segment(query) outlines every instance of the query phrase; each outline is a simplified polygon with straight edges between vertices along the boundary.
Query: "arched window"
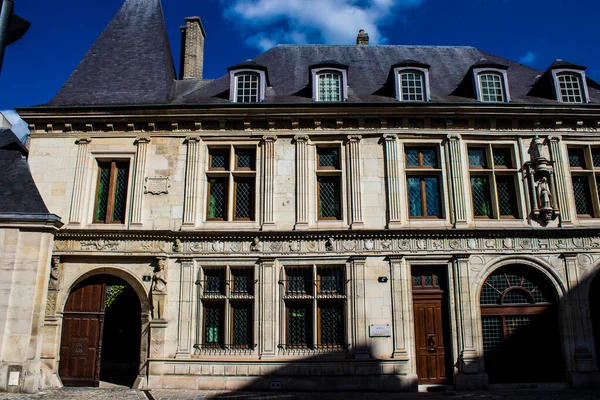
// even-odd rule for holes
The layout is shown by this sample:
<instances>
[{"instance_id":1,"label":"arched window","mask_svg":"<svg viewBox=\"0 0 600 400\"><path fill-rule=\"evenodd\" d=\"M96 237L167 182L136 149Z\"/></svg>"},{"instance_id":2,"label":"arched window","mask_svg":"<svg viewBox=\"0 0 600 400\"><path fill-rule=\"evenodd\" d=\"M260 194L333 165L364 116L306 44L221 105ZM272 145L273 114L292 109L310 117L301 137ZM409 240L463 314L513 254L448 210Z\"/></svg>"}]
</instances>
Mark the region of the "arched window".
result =
<instances>
[{"instance_id":1,"label":"arched window","mask_svg":"<svg viewBox=\"0 0 600 400\"><path fill-rule=\"evenodd\" d=\"M235 102L240 103L254 103L259 101L259 74L251 72L245 72L243 73L239 73L235 75Z\"/></svg>"},{"instance_id":2,"label":"arched window","mask_svg":"<svg viewBox=\"0 0 600 400\"><path fill-rule=\"evenodd\" d=\"M481 102L505 102L504 84L502 74L494 72L483 72L478 75L480 98Z\"/></svg>"},{"instance_id":3,"label":"arched window","mask_svg":"<svg viewBox=\"0 0 600 400\"><path fill-rule=\"evenodd\" d=\"M399 85L400 101L425 101L425 88L424 75L421 71L411 70L403 70L399 75Z\"/></svg>"},{"instance_id":4,"label":"arched window","mask_svg":"<svg viewBox=\"0 0 600 400\"><path fill-rule=\"evenodd\" d=\"M556 307L556 297L548 281L542 274L525 266L513 265L498 269L487 278L481 290L480 299L485 366L491 383L539 382L564 380L564 372Z\"/></svg>"},{"instance_id":5,"label":"arched window","mask_svg":"<svg viewBox=\"0 0 600 400\"><path fill-rule=\"evenodd\" d=\"M569 103L582 103L584 96L581 83L581 78L579 74L567 73L561 73L556 76L558 93L558 97L560 102Z\"/></svg>"},{"instance_id":6,"label":"arched window","mask_svg":"<svg viewBox=\"0 0 600 400\"><path fill-rule=\"evenodd\" d=\"M334 71L325 71L317 73L317 101L342 101L342 77L340 72Z\"/></svg>"}]
</instances>

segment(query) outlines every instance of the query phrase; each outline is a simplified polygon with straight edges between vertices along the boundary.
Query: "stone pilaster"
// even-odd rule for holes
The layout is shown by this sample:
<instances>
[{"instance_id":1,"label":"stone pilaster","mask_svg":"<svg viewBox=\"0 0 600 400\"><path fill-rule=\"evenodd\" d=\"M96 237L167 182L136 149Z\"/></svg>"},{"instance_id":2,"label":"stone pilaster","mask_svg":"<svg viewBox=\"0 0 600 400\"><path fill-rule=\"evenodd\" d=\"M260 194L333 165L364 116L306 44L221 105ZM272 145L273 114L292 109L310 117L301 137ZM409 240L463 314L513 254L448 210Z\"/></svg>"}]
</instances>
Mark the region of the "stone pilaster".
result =
<instances>
[{"instance_id":1,"label":"stone pilaster","mask_svg":"<svg viewBox=\"0 0 600 400\"><path fill-rule=\"evenodd\" d=\"M77 160L75 170L75 176L69 224L78 225L83 223L82 218L84 211L85 204L84 200L85 194L85 177L87 168L88 146L91 142L91 138L80 138L74 143L78 145Z\"/></svg>"},{"instance_id":2,"label":"stone pilaster","mask_svg":"<svg viewBox=\"0 0 600 400\"><path fill-rule=\"evenodd\" d=\"M465 200L464 181L462 164L461 137L456 134L448 134L445 145L447 150L448 168L449 175L448 184L451 208L451 221L455 227L467 227L467 217Z\"/></svg>"},{"instance_id":3,"label":"stone pilaster","mask_svg":"<svg viewBox=\"0 0 600 400\"><path fill-rule=\"evenodd\" d=\"M369 354L367 344L367 335L366 300L366 257L353 257L351 262L352 274L352 279L353 299L352 303L353 335L354 344L352 343L354 351L354 357L360 359L369 358Z\"/></svg>"},{"instance_id":4,"label":"stone pilaster","mask_svg":"<svg viewBox=\"0 0 600 400\"><path fill-rule=\"evenodd\" d=\"M555 206L559 209L561 226L568 226L572 225L572 221L571 210L569 202L569 196L567 172L567 167L562 156L561 147L561 143L562 138L559 136L550 136L548 139L551 159L554 163L554 170L555 174L554 178L556 189L556 195Z\"/></svg>"},{"instance_id":5,"label":"stone pilaster","mask_svg":"<svg viewBox=\"0 0 600 400\"><path fill-rule=\"evenodd\" d=\"M185 178L185 189L183 217L183 227L192 228L196 225L198 180L199 160L199 147L200 138L194 136L192 137L187 137L185 141L187 145L186 173Z\"/></svg>"},{"instance_id":6,"label":"stone pilaster","mask_svg":"<svg viewBox=\"0 0 600 400\"><path fill-rule=\"evenodd\" d=\"M192 337L193 311L194 307L193 295L194 289L194 259L180 259L180 279L179 302L179 311L177 347L176 358L190 358L192 347L191 341Z\"/></svg>"},{"instance_id":7,"label":"stone pilaster","mask_svg":"<svg viewBox=\"0 0 600 400\"><path fill-rule=\"evenodd\" d=\"M259 310L259 350L261 359L268 359L276 357L277 345L277 327L275 323L279 318L277 316L277 305L278 299L277 295L278 285L277 286L278 278L276 264L276 259L261 259L259 271L259 291L261 300Z\"/></svg>"},{"instance_id":8,"label":"stone pilaster","mask_svg":"<svg viewBox=\"0 0 600 400\"><path fill-rule=\"evenodd\" d=\"M409 356L410 340L411 336L409 330L411 325L410 320L412 309L411 286L411 275L410 266L406 262L403 256L389 256L390 268L391 292L392 314L393 340L393 349L392 358L400 361L409 360Z\"/></svg>"},{"instance_id":9,"label":"stone pilaster","mask_svg":"<svg viewBox=\"0 0 600 400\"><path fill-rule=\"evenodd\" d=\"M563 314L562 319L569 322L563 324L566 328L563 334L563 342L567 351L567 360L573 360L573 364L571 369L578 373L596 372L597 370L593 354L588 344L595 342L589 311L589 305L585 302L589 294L587 290L583 290L584 286L582 280L583 270L579 268L577 254L568 253L562 255L565 265L568 293L562 300L564 307L562 307Z\"/></svg>"},{"instance_id":10,"label":"stone pilaster","mask_svg":"<svg viewBox=\"0 0 600 400\"><path fill-rule=\"evenodd\" d=\"M134 144L137 145L137 150L135 160L135 166L133 184L133 198L131 210L131 219L130 221L131 225L142 225L143 198L145 169L147 154L147 148L150 141L150 137L141 137L136 139Z\"/></svg>"},{"instance_id":11,"label":"stone pilaster","mask_svg":"<svg viewBox=\"0 0 600 400\"><path fill-rule=\"evenodd\" d=\"M274 192L275 168L276 161L275 158L275 143L277 140L277 136L263 136L262 149L262 201L262 230L271 230L275 229L276 225L274 218Z\"/></svg>"},{"instance_id":12,"label":"stone pilaster","mask_svg":"<svg viewBox=\"0 0 600 400\"><path fill-rule=\"evenodd\" d=\"M383 136L385 145L385 160L387 183L387 194L389 218L388 223L388 228L392 228L400 226L401 222L401 215L402 205L400 193L400 173L398 153L398 138L396 134L386 134Z\"/></svg>"},{"instance_id":13,"label":"stone pilaster","mask_svg":"<svg viewBox=\"0 0 600 400\"><path fill-rule=\"evenodd\" d=\"M360 142L363 136L357 135L347 135L348 172L347 177L350 206L349 225L354 229L363 227L364 223L362 217L361 184L360 161Z\"/></svg>"},{"instance_id":14,"label":"stone pilaster","mask_svg":"<svg viewBox=\"0 0 600 400\"><path fill-rule=\"evenodd\" d=\"M308 229L308 206L310 201L309 196L308 180L309 166L308 143L309 139L308 135L298 135L294 137L296 149L296 217L295 230L299 230Z\"/></svg>"}]
</instances>

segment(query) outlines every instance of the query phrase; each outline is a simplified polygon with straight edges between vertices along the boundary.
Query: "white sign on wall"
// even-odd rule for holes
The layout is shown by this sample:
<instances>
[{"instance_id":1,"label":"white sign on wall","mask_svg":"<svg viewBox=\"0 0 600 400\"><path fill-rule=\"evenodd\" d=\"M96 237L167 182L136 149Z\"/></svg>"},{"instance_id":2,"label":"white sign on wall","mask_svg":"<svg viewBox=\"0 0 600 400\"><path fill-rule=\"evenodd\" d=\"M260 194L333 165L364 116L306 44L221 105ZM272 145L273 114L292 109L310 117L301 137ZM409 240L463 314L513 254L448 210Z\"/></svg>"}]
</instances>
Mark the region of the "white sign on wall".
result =
<instances>
[{"instance_id":1,"label":"white sign on wall","mask_svg":"<svg viewBox=\"0 0 600 400\"><path fill-rule=\"evenodd\" d=\"M391 335L391 328L389 324L384 324L386 325L370 325L369 328L369 333L370 337L390 337Z\"/></svg>"}]
</instances>

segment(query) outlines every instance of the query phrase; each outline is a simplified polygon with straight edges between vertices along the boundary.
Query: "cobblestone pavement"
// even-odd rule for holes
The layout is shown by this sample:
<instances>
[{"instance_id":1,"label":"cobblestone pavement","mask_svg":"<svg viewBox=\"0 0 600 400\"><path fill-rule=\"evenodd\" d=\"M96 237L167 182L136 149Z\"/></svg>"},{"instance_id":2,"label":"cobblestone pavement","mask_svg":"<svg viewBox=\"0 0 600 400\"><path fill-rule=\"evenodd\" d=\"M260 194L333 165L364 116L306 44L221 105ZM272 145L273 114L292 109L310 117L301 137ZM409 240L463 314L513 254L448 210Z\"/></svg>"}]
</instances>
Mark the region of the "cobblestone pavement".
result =
<instances>
[{"instance_id":1,"label":"cobblestone pavement","mask_svg":"<svg viewBox=\"0 0 600 400\"><path fill-rule=\"evenodd\" d=\"M119 388L115 389L99 388L66 388L57 390L48 390L35 394L24 394L0 393L0 400L72 400L76 399L93 400L200 400L204 399L225 400L260 400L264 399L273 400L316 400L320 399L335 400L348 400L357 399L380 400L483 400L595 400L600 399L600 390L565 390L567 389L492 391L464 392L416 393L386 393L364 392L321 392L317 393L281 392L239 392L176 390L156 389L146 392Z\"/></svg>"}]
</instances>

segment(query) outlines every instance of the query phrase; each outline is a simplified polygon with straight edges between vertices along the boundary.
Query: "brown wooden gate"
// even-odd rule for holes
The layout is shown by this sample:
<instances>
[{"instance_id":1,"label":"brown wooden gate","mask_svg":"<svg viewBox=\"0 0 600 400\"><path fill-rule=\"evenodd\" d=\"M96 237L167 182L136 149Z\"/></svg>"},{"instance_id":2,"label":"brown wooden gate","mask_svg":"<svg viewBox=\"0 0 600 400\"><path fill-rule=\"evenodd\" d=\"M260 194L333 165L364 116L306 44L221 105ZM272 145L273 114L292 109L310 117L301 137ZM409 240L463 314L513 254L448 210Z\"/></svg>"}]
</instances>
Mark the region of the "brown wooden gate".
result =
<instances>
[{"instance_id":1,"label":"brown wooden gate","mask_svg":"<svg viewBox=\"0 0 600 400\"><path fill-rule=\"evenodd\" d=\"M419 384L439 384L450 383L452 378L448 342L449 337L448 330L445 284L444 276L436 268L414 268L413 273L413 298L415 329L416 361Z\"/></svg>"},{"instance_id":2,"label":"brown wooden gate","mask_svg":"<svg viewBox=\"0 0 600 400\"><path fill-rule=\"evenodd\" d=\"M106 296L106 284L97 280L88 280L83 284L77 287L70 293L64 312L60 354L59 374L65 386L99 386L100 372L100 361L102 345L102 337L104 322L104 311Z\"/></svg>"}]
</instances>

